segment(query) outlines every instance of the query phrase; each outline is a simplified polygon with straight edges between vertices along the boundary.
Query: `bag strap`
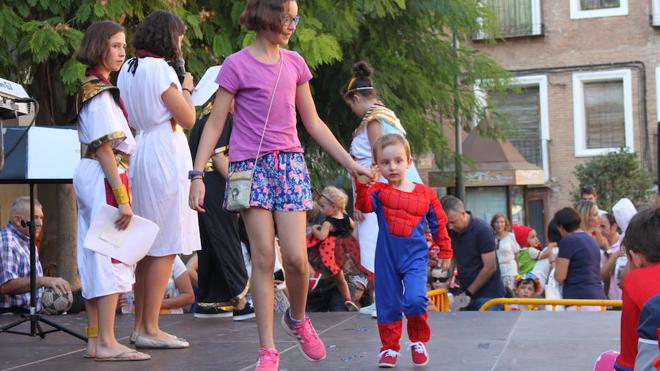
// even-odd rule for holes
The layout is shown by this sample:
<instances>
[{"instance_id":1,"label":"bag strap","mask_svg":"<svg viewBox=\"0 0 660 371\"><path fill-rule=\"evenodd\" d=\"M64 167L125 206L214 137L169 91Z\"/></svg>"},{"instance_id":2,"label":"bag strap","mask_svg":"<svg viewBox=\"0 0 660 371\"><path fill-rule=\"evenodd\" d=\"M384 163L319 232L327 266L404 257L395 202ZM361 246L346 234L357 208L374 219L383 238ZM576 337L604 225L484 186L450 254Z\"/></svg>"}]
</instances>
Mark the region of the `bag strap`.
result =
<instances>
[{"instance_id":1,"label":"bag strap","mask_svg":"<svg viewBox=\"0 0 660 371\"><path fill-rule=\"evenodd\" d=\"M257 153L255 160L254 168L256 168L257 162L259 158L266 129L274 100L274 96L279 82L282 70L283 64L283 59L284 57L280 51L280 66L277 77L275 85L272 92L266 118L264 124Z\"/></svg>"}]
</instances>

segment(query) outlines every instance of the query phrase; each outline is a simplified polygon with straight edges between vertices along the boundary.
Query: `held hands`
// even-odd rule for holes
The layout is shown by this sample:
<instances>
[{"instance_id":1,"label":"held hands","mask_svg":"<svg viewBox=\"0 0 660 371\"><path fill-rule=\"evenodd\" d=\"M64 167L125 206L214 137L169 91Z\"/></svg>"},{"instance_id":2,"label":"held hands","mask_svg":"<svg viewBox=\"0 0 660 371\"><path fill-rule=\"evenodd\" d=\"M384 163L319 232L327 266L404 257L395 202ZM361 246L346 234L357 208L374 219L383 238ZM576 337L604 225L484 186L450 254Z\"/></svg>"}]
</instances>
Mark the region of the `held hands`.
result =
<instances>
[{"instance_id":1,"label":"held hands","mask_svg":"<svg viewBox=\"0 0 660 371\"><path fill-rule=\"evenodd\" d=\"M206 211L203 207L204 203L205 191L205 187L204 182L200 179L192 179L189 194L189 207L194 210L198 212L204 213Z\"/></svg>"},{"instance_id":2,"label":"held hands","mask_svg":"<svg viewBox=\"0 0 660 371\"><path fill-rule=\"evenodd\" d=\"M133 215L132 209L129 203L123 204L118 204L119 218L115 222L115 227L119 230L125 230L129 225Z\"/></svg>"},{"instance_id":3,"label":"held hands","mask_svg":"<svg viewBox=\"0 0 660 371\"><path fill-rule=\"evenodd\" d=\"M357 162L353 161L347 169L351 177L357 178L361 183L365 184L369 182L373 182L375 177L373 169L369 169L360 165Z\"/></svg>"}]
</instances>

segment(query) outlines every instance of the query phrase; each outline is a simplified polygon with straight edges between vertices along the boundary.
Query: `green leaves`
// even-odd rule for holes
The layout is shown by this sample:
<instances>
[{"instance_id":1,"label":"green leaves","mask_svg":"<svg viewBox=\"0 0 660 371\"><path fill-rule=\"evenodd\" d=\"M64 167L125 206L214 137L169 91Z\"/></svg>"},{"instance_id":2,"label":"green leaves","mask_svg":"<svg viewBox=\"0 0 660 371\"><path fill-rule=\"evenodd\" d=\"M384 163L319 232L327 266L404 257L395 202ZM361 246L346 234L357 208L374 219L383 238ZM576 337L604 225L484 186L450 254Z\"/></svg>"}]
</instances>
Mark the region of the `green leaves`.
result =
<instances>
[{"instance_id":1,"label":"green leaves","mask_svg":"<svg viewBox=\"0 0 660 371\"><path fill-rule=\"evenodd\" d=\"M456 104L467 127L473 115L487 116L475 99L473 87L477 81L506 79L506 74L490 59L464 46L463 42L456 53L451 45L451 30L457 30L460 40L468 40L476 30L489 24L490 16L477 0L297 0L302 21L287 47L298 52L304 57L316 77L310 82L319 114L346 147L352 138L351 133L360 120L347 107L338 93L351 76L351 65L360 60L367 60L374 68L376 86L385 102L399 115L409 134L415 153L432 151L436 158L448 158L447 146L441 127L453 113ZM8 47L0 51L0 76L26 83L29 93L44 101L58 101L62 112L52 110L52 121L61 122L73 111L72 96L85 68L72 58L86 28L94 21L109 19L117 21L126 27L129 43L133 32L144 17L156 9L165 9L176 14L185 22L187 29L183 52L191 73L198 79L209 66L221 63L223 58L254 42L256 35L240 26L239 19L245 5L245 1L225 0L8 0L0 5L0 31ZM301 134L311 164L318 160L328 168L321 179L338 170L337 165L326 156L313 157L321 152L302 129ZM454 87L455 74L460 75L461 85ZM497 125L487 126L489 134ZM321 166L312 166L313 172ZM133 53L129 45L128 55Z\"/></svg>"},{"instance_id":2,"label":"green leaves","mask_svg":"<svg viewBox=\"0 0 660 371\"><path fill-rule=\"evenodd\" d=\"M48 24L43 24L35 25L36 21L34 22L30 22L22 29L25 31L30 30L34 30L28 41L29 48L32 53L33 62L40 63L46 60L50 55L52 53L60 52L64 50L68 50L66 41L64 39L55 29Z\"/></svg>"},{"instance_id":3,"label":"green leaves","mask_svg":"<svg viewBox=\"0 0 660 371\"><path fill-rule=\"evenodd\" d=\"M76 23L81 24L83 24L88 21L92 13L92 9L93 5L91 4L81 4L76 13L75 12L75 17Z\"/></svg>"},{"instance_id":4,"label":"green leaves","mask_svg":"<svg viewBox=\"0 0 660 371\"><path fill-rule=\"evenodd\" d=\"M608 211L621 198L628 197L637 205L644 204L653 184L650 174L642 169L635 153L631 153L623 148L616 152L612 152L606 155L592 158L589 162L577 165L575 169L575 174L579 183L574 189L572 193L574 200L580 199L580 188L584 185L591 185L598 191L599 206Z\"/></svg>"},{"instance_id":5,"label":"green leaves","mask_svg":"<svg viewBox=\"0 0 660 371\"><path fill-rule=\"evenodd\" d=\"M74 93L77 89L80 83L84 80L85 75L86 66L78 62L74 58L70 58L62 67L60 74L63 82L68 92Z\"/></svg>"},{"instance_id":6,"label":"green leaves","mask_svg":"<svg viewBox=\"0 0 660 371\"><path fill-rule=\"evenodd\" d=\"M300 52L301 52L310 68L314 68L320 64L325 64L341 60L342 56L342 51L338 41L334 36L326 34L318 34L314 29L302 29L297 32L297 39Z\"/></svg>"},{"instance_id":7,"label":"green leaves","mask_svg":"<svg viewBox=\"0 0 660 371\"><path fill-rule=\"evenodd\" d=\"M219 57L226 56L230 55L233 51L231 42L227 34L216 34L213 38L213 43L212 50L215 56Z\"/></svg>"}]
</instances>

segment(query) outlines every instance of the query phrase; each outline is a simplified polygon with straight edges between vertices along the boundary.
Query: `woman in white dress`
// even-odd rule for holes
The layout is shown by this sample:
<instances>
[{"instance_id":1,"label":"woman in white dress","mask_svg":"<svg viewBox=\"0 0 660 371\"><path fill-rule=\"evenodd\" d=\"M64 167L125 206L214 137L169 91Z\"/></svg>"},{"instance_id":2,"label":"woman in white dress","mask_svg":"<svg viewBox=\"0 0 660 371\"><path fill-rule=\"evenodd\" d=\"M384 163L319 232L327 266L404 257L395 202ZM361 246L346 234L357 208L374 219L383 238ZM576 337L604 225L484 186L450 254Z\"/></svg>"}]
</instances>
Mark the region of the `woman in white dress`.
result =
<instances>
[{"instance_id":1,"label":"woman in white dress","mask_svg":"<svg viewBox=\"0 0 660 371\"><path fill-rule=\"evenodd\" d=\"M151 357L117 343L114 332L114 323L118 294L130 290L134 279L132 267L109 257L85 248L84 242L92 219L102 204L108 203L118 207L119 215L115 225L120 230L125 229L130 222L133 214L130 203L127 177L122 162L115 159L118 154L130 155L135 150L135 141L129 129L118 89L108 81L110 73L119 69L124 61L126 44L124 28L117 23L105 21L92 24L85 33L76 56L78 60L88 66L87 76L78 94L78 132L80 141L86 148L84 156L75 170L73 184L77 199L78 223L77 260L88 322L86 333L88 338L87 356L96 360L126 361L145 360Z\"/></svg>"},{"instance_id":2,"label":"woman in white dress","mask_svg":"<svg viewBox=\"0 0 660 371\"><path fill-rule=\"evenodd\" d=\"M133 206L136 214L154 221L160 229L150 251L137 265L136 272L135 297L136 321L132 337L137 347L154 348L185 348L190 345L187 341L162 331L159 326L159 313L164 293L176 253L189 254L200 249L199 231L197 214L188 207L188 195L190 184L186 174L192 167L192 160L186 137L179 126L189 129L193 127L196 117L191 98L193 86L192 76L188 73L182 74L182 84L174 70L166 61L181 59L181 44L185 30L184 24L176 15L160 10L152 13L140 24L134 35L133 44L137 52L137 57L131 59L121 68L118 79L118 86L128 111L130 126L137 130L137 152L132 156L129 176L133 189Z\"/></svg>"},{"instance_id":3,"label":"woman in white dress","mask_svg":"<svg viewBox=\"0 0 660 371\"><path fill-rule=\"evenodd\" d=\"M515 278L518 274L518 267L516 255L520 252L521 248L517 242L513 233L511 233L511 224L506 215L500 213L496 213L491 220L491 226L495 233L497 246L496 253L502 279L504 286L513 292L514 290Z\"/></svg>"}]
</instances>

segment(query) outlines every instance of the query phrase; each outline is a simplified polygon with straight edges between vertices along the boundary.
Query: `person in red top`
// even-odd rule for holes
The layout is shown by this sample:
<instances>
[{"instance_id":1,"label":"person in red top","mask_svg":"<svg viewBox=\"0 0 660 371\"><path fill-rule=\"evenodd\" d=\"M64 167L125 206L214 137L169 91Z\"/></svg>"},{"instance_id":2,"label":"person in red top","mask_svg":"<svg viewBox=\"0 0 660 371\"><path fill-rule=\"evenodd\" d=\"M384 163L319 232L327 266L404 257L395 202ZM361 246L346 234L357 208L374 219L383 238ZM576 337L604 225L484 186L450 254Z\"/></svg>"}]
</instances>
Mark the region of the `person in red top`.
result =
<instances>
[{"instance_id":1,"label":"person in red top","mask_svg":"<svg viewBox=\"0 0 660 371\"><path fill-rule=\"evenodd\" d=\"M373 147L373 157L380 174L387 180L387 184L378 182L368 187L356 180L356 208L363 213L376 212L379 226L375 262L375 273L376 297L381 298L376 301L379 331L382 344L379 366L385 368L395 367L399 355L402 326L402 312L406 317L413 363L417 366L427 365L429 359L426 344L430 338L430 329L427 318L426 275L428 263L428 249L425 237L427 224L439 249L439 257L445 266L452 257L451 243L446 228L447 218L437 197L431 189L421 184L412 182L406 178L406 171L412 163L409 143L399 134L386 134L378 139Z\"/></svg>"},{"instance_id":2,"label":"person in red top","mask_svg":"<svg viewBox=\"0 0 660 371\"><path fill-rule=\"evenodd\" d=\"M626 250L631 271L623 281L623 304L621 320L621 352L618 356L614 367L617 371L638 370L653 370L659 354L658 343L658 329L660 325L660 208L652 208L640 212L633 217L627 229L623 244Z\"/></svg>"}]
</instances>

